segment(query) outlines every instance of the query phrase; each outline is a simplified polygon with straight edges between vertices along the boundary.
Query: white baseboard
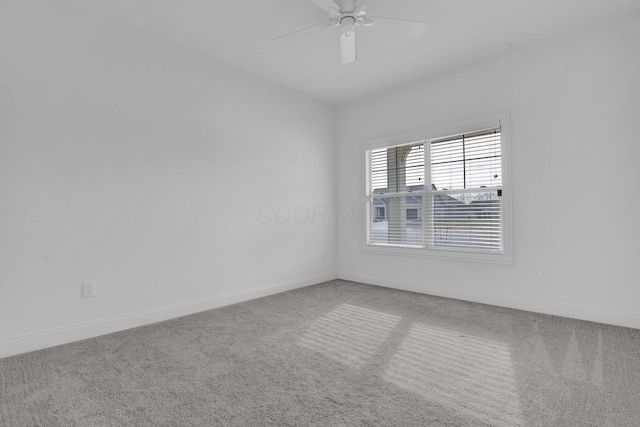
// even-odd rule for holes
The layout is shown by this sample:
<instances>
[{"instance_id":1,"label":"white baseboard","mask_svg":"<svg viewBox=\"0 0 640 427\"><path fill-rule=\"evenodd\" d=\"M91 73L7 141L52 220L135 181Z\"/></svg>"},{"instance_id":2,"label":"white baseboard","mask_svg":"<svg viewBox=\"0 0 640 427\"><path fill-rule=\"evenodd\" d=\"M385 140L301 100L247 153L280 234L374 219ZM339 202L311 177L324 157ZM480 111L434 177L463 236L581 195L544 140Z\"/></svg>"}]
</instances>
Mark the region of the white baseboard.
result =
<instances>
[{"instance_id":1,"label":"white baseboard","mask_svg":"<svg viewBox=\"0 0 640 427\"><path fill-rule=\"evenodd\" d=\"M436 286L424 284L410 283L389 278L365 275L351 272L339 272L340 279L425 294L515 309L601 323L632 328L640 329L640 315L632 313L613 311L541 300L514 297L496 294L465 290L442 286Z\"/></svg>"},{"instance_id":2,"label":"white baseboard","mask_svg":"<svg viewBox=\"0 0 640 427\"><path fill-rule=\"evenodd\" d=\"M279 284L264 286L244 291L230 293L203 299L105 319L70 326L16 337L6 340L0 341L0 358L28 352L81 340L175 318L245 301L267 296L332 280L337 278L337 272L327 272L319 275L303 278Z\"/></svg>"}]
</instances>

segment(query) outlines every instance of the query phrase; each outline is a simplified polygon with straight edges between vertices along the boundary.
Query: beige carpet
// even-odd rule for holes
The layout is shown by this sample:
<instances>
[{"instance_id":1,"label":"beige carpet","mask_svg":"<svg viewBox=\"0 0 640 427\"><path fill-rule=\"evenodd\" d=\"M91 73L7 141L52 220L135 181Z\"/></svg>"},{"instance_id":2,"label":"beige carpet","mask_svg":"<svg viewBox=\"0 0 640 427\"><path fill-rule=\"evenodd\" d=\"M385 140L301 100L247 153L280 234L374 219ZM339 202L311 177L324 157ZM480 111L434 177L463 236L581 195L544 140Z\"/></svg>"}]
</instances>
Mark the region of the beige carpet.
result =
<instances>
[{"instance_id":1,"label":"beige carpet","mask_svg":"<svg viewBox=\"0 0 640 427\"><path fill-rule=\"evenodd\" d=\"M338 280L265 298L88 340L0 360L0 426L452 426L640 426L640 331L410 293Z\"/></svg>"}]
</instances>

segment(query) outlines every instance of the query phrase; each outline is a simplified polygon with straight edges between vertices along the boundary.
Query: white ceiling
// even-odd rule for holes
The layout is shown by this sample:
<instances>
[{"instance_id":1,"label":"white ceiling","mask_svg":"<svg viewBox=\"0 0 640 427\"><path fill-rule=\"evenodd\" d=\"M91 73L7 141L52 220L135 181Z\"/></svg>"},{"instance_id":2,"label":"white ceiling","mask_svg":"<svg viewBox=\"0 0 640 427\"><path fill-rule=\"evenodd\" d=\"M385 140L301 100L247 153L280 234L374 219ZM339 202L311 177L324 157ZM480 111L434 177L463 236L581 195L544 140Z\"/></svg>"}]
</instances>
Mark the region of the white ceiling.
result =
<instances>
[{"instance_id":1,"label":"white ceiling","mask_svg":"<svg viewBox=\"0 0 640 427\"><path fill-rule=\"evenodd\" d=\"M370 17L374 15L428 21L429 25L423 35L416 38L375 31L375 27L362 29L358 35L359 57L357 62L343 66L340 61L339 33L329 30L314 32L305 37L271 41L275 37L315 24L327 22L327 14L310 0L74 0L83 7L111 15L149 33L210 56L243 70L333 105L340 105L367 94L508 51L504 46L509 44L518 49L557 35L594 23L633 13L640 9L640 0L364 0Z\"/></svg>"}]
</instances>

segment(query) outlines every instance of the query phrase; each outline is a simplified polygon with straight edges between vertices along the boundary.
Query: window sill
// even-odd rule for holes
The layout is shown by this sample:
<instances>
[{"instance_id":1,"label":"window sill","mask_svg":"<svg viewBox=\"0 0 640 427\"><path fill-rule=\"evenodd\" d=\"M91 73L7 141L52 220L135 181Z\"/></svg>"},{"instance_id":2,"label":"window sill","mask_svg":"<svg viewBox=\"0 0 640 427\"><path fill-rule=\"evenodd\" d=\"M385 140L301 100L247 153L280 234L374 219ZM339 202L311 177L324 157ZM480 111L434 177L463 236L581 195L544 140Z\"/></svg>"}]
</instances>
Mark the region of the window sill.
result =
<instances>
[{"instance_id":1,"label":"window sill","mask_svg":"<svg viewBox=\"0 0 640 427\"><path fill-rule=\"evenodd\" d=\"M439 249L427 248L420 246L409 246L411 245L402 246L378 244L365 244L363 248L363 253L368 253L397 256L409 256L423 258L428 258L461 261L513 265L513 261L511 252L507 251L492 253L446 249Z\"/></svg>"}]
</instances>

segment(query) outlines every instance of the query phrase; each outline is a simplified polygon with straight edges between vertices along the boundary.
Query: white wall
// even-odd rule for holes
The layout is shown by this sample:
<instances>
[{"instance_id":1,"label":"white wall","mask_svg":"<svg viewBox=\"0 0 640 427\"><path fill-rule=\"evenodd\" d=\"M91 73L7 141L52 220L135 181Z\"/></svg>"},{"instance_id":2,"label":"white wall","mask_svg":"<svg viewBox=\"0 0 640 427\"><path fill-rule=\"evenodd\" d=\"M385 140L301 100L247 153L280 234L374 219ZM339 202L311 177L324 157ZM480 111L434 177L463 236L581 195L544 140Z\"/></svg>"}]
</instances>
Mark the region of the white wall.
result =
<instances>
[{"instance_id":1,"label":"white wall","mask_svg":"<svg viewBox=\"0 0 640 427\"><path fill-rule=\"evenodd\" d=\"M493 304L640 328L640 224L638 220L640 209L640 148L638 128L640 117L640 27L636 15L537 45L366 98L340 108L337 112L337 149L339 224L339 276L346 279ZM347 215L358 210L362 199L362 139L446 122L509 108L511 115L511 133L514 240L514 264L509 266L380 255L362 252L363 232L361 217ZM537 272L542 265L549 268L550 282L538 281Z\"/></svg>"},{"instance_id":2,"label":"white wall","mask_svg":"<svg viewBox=\"0 0 640 427\"><path fill-rule=\"evenodd\" d=\"M330 279L336 278L335 180L334 109L171 44L75 8L62 1L13 1L0 3L0 357L167 318ZM96 281L97 297L80 299L81 282Z\"/></svg>"}]
</instances>

